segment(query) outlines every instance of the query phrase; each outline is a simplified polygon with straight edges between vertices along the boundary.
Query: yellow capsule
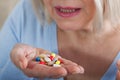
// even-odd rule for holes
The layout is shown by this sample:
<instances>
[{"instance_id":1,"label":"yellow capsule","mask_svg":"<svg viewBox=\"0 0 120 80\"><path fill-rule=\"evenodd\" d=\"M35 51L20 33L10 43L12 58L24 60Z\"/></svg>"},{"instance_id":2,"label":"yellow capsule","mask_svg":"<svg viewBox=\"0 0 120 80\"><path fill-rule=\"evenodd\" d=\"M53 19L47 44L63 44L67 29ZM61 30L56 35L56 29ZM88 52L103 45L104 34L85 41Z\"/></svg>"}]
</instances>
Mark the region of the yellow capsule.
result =
<instances>
[{"instance_id":1,"label":"yellow capsule","mask_svg":"<svg viewBox=\"0 0 120 80\"><path fill-rule=\"evenodd\" d=\"M40 54L39 57L42 58L46 57L46 54Z\"/></svg>"},{"instance_id":2,"label":"yellow capsule","mask_svg":"<svg viewBox=\"0 0 120 80\"><path fill-rule=\"evenodd\" d=\"M59 65L60 63L60 61L58 60L54 63Z\"/></svg>"},{"instance_id":3,"label":"yellow capsule","mask_svg":"<svg viewBox=\"0 0 120 80\"><path fill-rule=\"evenodd\" d=\"M57 55L55 53L51 53L51 56L55 57Z\"/></svg>"}]
</instances>

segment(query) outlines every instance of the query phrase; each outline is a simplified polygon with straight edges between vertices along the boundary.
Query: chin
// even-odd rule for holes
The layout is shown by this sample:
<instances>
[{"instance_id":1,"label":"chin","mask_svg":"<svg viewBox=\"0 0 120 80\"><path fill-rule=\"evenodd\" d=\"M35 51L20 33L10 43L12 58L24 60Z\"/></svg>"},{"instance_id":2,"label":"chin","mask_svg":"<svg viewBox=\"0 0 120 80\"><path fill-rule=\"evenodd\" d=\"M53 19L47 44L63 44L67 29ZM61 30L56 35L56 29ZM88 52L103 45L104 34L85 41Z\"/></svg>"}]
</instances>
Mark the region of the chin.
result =
<instances>
[{"instance_id":1,"label":"chin","mask_svg":"<svg viewBox=\"0 0 120 80\"><path fill-rule=\"evenodd\" d=\"M67 21L63 22L64 21L60 22L57 22L58 27L63 30L81 30L83 28L81 24L80 23L72 22L65 22Z\"/></svg>"},{"instance_id":2,"label":"chin","mask_svg":"<svg viewBox=\"0 0 120 80\"><path fill-rule=\"evenodd\" d=\"M80 27L72 26L71 26L67 25L69 26L59 26L60 29L68 31L69 30L70 31L74 31L81 30L81 28Z\"/></svg>"}]
</instances>

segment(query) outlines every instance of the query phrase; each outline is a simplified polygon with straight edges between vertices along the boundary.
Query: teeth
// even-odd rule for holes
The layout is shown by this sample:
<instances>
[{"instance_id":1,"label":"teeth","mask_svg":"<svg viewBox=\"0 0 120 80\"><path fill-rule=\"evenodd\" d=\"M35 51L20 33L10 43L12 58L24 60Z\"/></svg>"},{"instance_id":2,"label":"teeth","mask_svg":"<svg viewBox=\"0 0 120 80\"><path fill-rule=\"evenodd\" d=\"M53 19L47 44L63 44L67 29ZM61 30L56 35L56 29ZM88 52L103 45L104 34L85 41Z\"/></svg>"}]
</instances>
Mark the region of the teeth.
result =
<instances>
[{"instance_id":1,"label":"teeth","mask_svg":"<svg viewBox=\"0 0 120 80\"><path fill-rule=\"evenodd\" d=\"M70 13L75 12L75 9L65 9L61 8L60 11L66 13Z\"/></svg>"}]
</instances>

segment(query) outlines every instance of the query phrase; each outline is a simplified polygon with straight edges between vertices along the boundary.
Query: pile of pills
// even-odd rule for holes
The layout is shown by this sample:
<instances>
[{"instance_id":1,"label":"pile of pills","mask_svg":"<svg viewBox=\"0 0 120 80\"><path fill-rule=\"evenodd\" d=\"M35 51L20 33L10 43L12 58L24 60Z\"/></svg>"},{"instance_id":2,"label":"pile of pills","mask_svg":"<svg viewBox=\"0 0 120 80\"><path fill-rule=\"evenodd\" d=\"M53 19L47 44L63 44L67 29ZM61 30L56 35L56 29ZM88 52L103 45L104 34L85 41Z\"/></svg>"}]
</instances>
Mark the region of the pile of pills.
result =
<instances>
[{"instance_id":1,"label":"pile of pills","mask_svg":"<svg viewBox=\"0 0 120 80\"><path fill-rule=\"evenodd\" d=\"M62 65L59 65L63 62L62 61L55 53L52 53L48 54L41 54L38 56L37 56L35 60L38 62L40 63L38 64L41 64L55 67L60 67Z\"/></svg>"}]
</instances>

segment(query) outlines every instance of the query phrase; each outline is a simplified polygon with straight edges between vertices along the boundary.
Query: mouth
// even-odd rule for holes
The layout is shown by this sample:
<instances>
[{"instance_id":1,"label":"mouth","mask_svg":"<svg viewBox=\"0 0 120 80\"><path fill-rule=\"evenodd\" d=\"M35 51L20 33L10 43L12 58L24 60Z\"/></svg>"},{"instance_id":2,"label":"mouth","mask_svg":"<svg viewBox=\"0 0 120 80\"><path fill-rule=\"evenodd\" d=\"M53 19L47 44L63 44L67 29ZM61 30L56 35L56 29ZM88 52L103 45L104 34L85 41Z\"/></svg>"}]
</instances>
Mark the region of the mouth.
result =
<instances>
[{"instance_id":1,"label":"mouth","mask_svg":"<svg viewBox=\"0 0 120 80\"><path fill-rule=\"evenodd\" d=\"M56 6L55 9L57 14L62 17L71 17L75 16L80 13L81 8L76 8L68 7L64 7Z\"/></svg>"}]
</instances>

